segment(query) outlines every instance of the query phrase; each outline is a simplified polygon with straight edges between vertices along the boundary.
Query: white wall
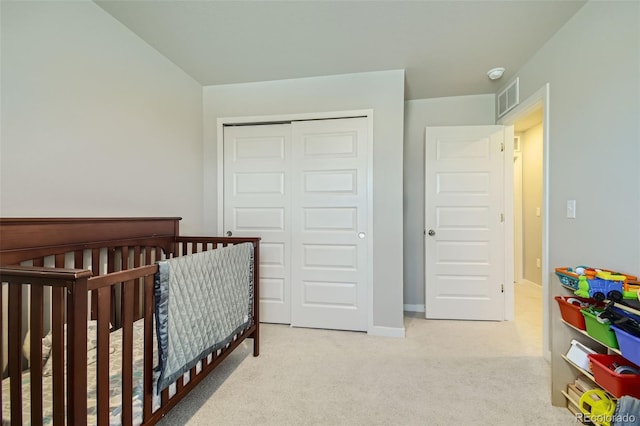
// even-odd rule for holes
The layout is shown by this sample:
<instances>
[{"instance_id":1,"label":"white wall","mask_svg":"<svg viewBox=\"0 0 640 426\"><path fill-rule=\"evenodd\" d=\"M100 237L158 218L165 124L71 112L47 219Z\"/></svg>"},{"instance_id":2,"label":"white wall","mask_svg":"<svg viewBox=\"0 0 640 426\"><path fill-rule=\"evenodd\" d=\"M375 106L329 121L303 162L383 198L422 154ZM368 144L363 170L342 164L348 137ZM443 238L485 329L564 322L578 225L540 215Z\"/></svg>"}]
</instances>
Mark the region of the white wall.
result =
<instances>
[{"instance_id":1,"label":"white wall","mask_svg":"<svg viewBox=\"0 0 640 426\"><path fill-rule=\"evenodd\" d=\"M0 162L0 215L6 217L31 216L183 216L181 228L184 233L200 232L202 226L202 189L201 156L202 126L202 87L91 1L3 2L1 22L2 95Z\"/></svg>"},{"instance_id":2,"label":"white wall","mask_svg":"<svg viewBox=\"0 0 640 426\"><path fill-rule=\"evenodd\" d=\"M524 279L542 286L542 268L537 266L537 259L542 259L542 235L543 187L543 128L540 124L527 129L521 136L521 146L523 166L523 223Z\"/></svg>"},{"instance_id":3,"label":"white wall","mask_svg":"<svg viewBox=\"0 0 640 426\"><path fill-rule=\"evenodd\" d=\"M407 310L424 311L425 295L424 288L425 268L424 235L424 203L425 185L424 181L425 165L425 153L424 149L425 137L425 127L430 126L483 125L495 124L495 95L480 95L427 99L407 101L405 106L404 177L404 303Z\"/></svg>"},{"instance_id":4,"label":"white wall","mask_svg":"<svg viewBox=\"0 0 640 426\"><path fill-rule=\"evenodd\" d=\"M615 1L601 2L590 1L562 28L549 41L517 74L520 78L521 99L525 99L548 82L550 87L548 160L549 164L549 253L550 271L559 266L593 265L636 274L640 272L640 123L640 3ZM551 271L547 278L551 284L548 303L552 314L552 395L554 404L561 405L565 403L561 391L575 376L575 372L559 355L567 350L572 333L559 320L554 295L567 294ZM566 202L569 198L577 201L576 219L566 219Z\"/></svg>"},{"instance_id":5,"label":"white wall","mask_svg":"<svg viewBox=\"0 0 640 426\"><path fill-rule=\"evenodd\" d=\"M550 82L549 211L549 250L551 267L584 264L640 273L640 184L638 164L640 157L640 2L589 2L519 71L521 99L525 99L546 83ZM577 200L577 219L567 219L565 214L567 199Z\"/></svg>"},{"instance_id":6,"label":"white wall","mask_svg":"<svg viewBox=\"0 0 640 426\"><path fill-rule=\"evenodd\" d=\"M399 70L243 84L204 87L204 191L205 229L208 233L217 232L217 206L223 195L217 193L217 118L224 117L262 116L370 109L374 109L373 140L373 184L374 252L372 261L374 266L373 289L373 326L404 330L402 304L402 267L403 257L402 248L403 210L402 203L404 71Z\"/></svg>"}]
</instances>

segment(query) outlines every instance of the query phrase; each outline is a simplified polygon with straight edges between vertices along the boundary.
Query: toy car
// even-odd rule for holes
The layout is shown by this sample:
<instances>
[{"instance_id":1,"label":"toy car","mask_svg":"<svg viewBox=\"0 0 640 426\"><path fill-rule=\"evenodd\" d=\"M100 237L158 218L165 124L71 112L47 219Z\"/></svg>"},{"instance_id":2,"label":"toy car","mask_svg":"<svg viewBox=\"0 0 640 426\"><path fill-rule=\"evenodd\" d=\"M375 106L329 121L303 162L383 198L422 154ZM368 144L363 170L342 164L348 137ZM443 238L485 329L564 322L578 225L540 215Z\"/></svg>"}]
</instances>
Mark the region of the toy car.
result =
<instances>
[{"instance_id":1,"label":"toy car","mask_svg":"<svg viewBox=\"0 0 640 426\"><path fill-rule=\"evenodd\" d=\"M583 275L579 277L578 286L578 290L575 291L575 294L582 297L590 297L598 301L602 301L606 299L612 300L619 303L623 298L623 281L615 281L603 279L601 278L587 279L587 276Z\"/></svg>"}]
</instances>

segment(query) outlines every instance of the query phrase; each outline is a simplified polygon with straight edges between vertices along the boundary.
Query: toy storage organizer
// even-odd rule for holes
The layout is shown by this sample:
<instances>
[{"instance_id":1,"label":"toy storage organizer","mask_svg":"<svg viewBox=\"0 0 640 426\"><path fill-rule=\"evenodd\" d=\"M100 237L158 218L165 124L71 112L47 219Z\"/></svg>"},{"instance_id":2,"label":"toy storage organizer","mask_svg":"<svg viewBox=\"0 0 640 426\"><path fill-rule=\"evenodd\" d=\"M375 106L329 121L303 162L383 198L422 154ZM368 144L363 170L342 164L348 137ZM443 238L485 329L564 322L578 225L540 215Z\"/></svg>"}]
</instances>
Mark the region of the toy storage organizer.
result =
<instances>
[{"instance_id":1,"label":"toy storage organizer","mask_svg":"<svg viewBox=\"0 0 640 426\"><path fill-rule=\"evenodd\" d=\"M620 303L607 300L600 302L591 298L579 297L573 294L579 287L579 276L566 268L556 268L556 275L560 282L560 287L567 290L561 295L554 296L566 333L561 333L570 337L566 340L567 350L561 356L572 372L564 377L569 378L565 385L566 391L562 391L568 409L576 414L575 385L585 377L594 388L601 388L614 400L624 395L640 398L640 333L634 335L630 330L604 320L597 315L605 308L605 303L609 304L611 310L621 316L630 318L630 322L640 322L640 311ZM625 281L624 298L629 298L631 288ZM555 399L554 405L560 405ZM638 281L632 281L634 286Z\"/></svg>"}]
</instances>

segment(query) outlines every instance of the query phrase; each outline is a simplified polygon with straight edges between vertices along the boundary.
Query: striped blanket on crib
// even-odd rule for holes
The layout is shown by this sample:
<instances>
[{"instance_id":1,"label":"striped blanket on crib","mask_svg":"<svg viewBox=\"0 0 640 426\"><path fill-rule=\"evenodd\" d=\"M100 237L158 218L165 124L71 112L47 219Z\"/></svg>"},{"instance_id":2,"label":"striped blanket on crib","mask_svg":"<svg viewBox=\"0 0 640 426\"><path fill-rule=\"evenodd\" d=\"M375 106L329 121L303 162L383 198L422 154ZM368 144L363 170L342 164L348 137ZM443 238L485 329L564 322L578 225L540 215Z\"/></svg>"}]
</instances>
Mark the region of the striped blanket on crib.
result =
<instances>
[{"instance_id":1,"label":"striped blanket on crib","mask_svg":"<svg viewBox=\"0 0 640 426\"><path fill-rule=\"evenodd\" d=\"M227 344L235 334L251 325L253 295L253 245L249 242L179 257L158 262L159 270L155 277L155 305L160 377L158 381L157 392L163 390L191 368L203 357Z\"/></svg>"}]
</instances>

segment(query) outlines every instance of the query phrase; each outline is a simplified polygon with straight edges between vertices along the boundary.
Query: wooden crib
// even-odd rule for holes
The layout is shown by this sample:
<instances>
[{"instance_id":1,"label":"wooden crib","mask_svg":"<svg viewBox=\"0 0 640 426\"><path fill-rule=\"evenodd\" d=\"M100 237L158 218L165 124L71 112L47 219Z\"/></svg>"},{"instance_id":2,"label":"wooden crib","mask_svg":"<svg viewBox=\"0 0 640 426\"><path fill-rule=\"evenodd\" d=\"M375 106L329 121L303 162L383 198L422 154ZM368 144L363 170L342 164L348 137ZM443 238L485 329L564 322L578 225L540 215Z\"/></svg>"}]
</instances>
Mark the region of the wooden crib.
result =
<instances>
[{"instance_id":1,"label":"wooden crib","mask_svg":"<svg viewBox=\"0 0 640 426\"><path fill-rule=\"evenodd\" d=\"M113 365L113 341L120 342L117 359L121 366L121 407L118 415L122 424L154 424L174 406L248 337L253 339L253 356L259 356L259 238L189 237L179 235L179 218L94 218L6 219L0 219L0 277L2 281L0 327L0 363L3 367L3 388L9 389L0 395L0 406L11 405L3 415L3 425L10 413L10 424L23 424L27 417L33 425L42 424L45 411L49 412L54 425L78 425L90 423L109 424L113 409L110 405L110 369ZM154 348L154 275L159 270L155 262L161 259L201 252L247 242L254 244L252 314L249 328L234 335L226 346L205 357L183 377L158 397L154 385L154 368L157 364ZM95 378L88 379L88 354L94 350L88 347L88 323L95 325ZM50 376L43 377L43 348L45 335L51 338L49 361ZM137 361L143 366L142 379L135 383L133 367ZM134 420L134 392L141 400L139 412ZM30 336L26 341L31 362L24 356L23 343L27 330ZM96 399L88 418L88 390ZM134 360L134 347L142 353L142 360ZM43 382L52 388L43 393Z\"/></svg>"}]
</instances>

